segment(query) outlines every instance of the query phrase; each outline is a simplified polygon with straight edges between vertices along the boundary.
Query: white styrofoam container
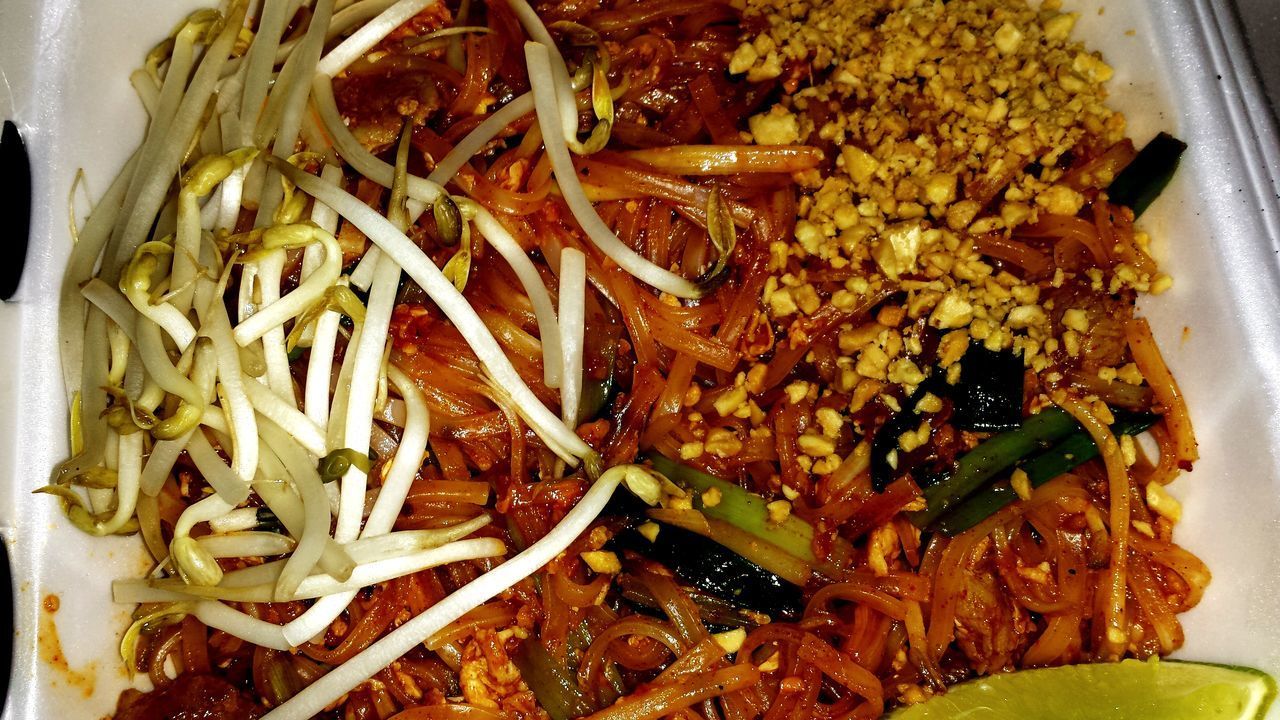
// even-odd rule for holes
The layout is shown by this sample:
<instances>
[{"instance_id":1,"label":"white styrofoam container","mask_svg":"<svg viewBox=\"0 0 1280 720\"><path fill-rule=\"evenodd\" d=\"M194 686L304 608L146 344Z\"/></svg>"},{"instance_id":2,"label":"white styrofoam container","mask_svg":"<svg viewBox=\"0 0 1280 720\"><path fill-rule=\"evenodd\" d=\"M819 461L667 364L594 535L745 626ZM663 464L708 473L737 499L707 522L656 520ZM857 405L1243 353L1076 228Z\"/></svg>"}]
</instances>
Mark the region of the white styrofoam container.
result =
<instances>
[{"instance_id":1,"label":"white styrofoam container","mask_svg":"<svg viewBox=\"0 0 1280 720\"><path fill-rule=\"evenodd\" d=\"M1183 617L1188 639L1181 657L1253 665L1280 675L1280 204L1276 176L1280 166L1274 124L1253 78L1227 0L1067 0L1068 9L1082 13L1076 34L1101 51L1116 69L1112 103L1129 117L1131 134L1139 145L1163 128L1191 145L1174 182L1142 220L1157 240L1157 257L1177 281L1172 291L1142 304L1191 407L1203 454L1194 473L1172 486L1186 509L1175 538L1207 561L1215 577L1200 606ZM67 525L49 498L31 495L66 452L65 406L55 344L57 292L69 243L67 195L77 168L85 168L89 195L98 197L142 135L144 115L126 79L149 48L201 1L188 0L0 0L0 113L18 123L29 146L34 174L32 236L25 276L15 300L0 310L0 514L0 529L14 563L16 632L12 682L4 719L97 718L110 712L126 680L116 646L128 609L110 605L109 579L141 572L147 566L139 543L130 539L94 540ZM48 594L57 594L62 609L52 615L40 608ZM88 202L81 192L77 205L82 214ZM6 258L0 229L0 263Z\"/></svg>"}]
</instances>

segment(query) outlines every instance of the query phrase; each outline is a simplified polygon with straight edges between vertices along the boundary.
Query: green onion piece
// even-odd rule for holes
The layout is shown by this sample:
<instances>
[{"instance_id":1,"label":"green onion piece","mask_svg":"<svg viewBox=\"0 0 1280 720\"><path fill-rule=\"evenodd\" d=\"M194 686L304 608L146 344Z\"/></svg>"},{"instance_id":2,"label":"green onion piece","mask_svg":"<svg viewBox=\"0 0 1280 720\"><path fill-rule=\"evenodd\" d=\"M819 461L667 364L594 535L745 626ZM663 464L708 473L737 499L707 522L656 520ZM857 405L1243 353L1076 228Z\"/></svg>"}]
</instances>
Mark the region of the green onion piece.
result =
<instances>
[{"instance_id":1,"label":"green onion piece","mask_svg":"<svg viewBox=\"0 0 1280 720\"><path fill-rule=\"evenodd\" d=\"M1021 468L1027 475L1032 487L1038 487L1096 457L1099 451L1088 432L1078 431L1045 452L1025 462ZM1019 498L1008 481L1001 481L979 491L932 525L930 529L952 536L971 528ZM1117 435L1135 435L1149 429L1160 417L1149 413L1122 413L1114 410L1116 421L1111 430Z\"/></svg>"},{"instance_id":2,"label":"green onion piece","mask_svg":"<svg viewBox=\"0 0 1280 720\"><path fill-rule=\"evenodd\" d=\"M605 682L598 688L594 696L589 691L585 691L589 700L593 700L597 707L603 707L611 704L627 692L624 681L615 662L603 663L602 674ZM586 652L597 637L591 630L589 623L585 619L570 632L567 639L570 652L580 655ZM650 604L645 606L657 612L661 612L661 607L649 593ZM691 592L689 596L693 597L695 593Z\"/></svg>"},{"instance_id":3,"label":"green onion piece","mask_svg":"<svg viewBox=\"0 0 1280 720\"><path fill-rule=\"evenodd\" d=\"M292 660L289 653L268 653L264 675L269 689L269 693L266 699L274 705L282 704L294 696L301 688L291 669Z\"/></svg>"},{"instance_id":4,"label":"green onion piece","mask_svg":"<svg viewBox=\"0 0 1280 720\"><path fill-rule=\"evenodd\" d=\"M599 379L586 379L583 385L580 414L584 421L598 417L605 408L606 404L612 396L615 384L615 364L616 350L612 348L606 352L605 357L607 362L604 376Z\"/></svg>"},{"instance_id":5,"label":"green onion piece","mask_svg":"<svg viewBox=\"0 0 1280 720\"><path fill-rule=\"evenodd\" d=\"M323 482L328 483L342 478L352 466L367 474L371 469L372 465L369 457L350 448L341 448L330 453L319 461L318 470Z\"/></svg>"},{"instance_id":6,"label":"green onion piece","mask_svg":"<svg viewBox=\"0 0 1280 720\"><path fill-rule=\"evenodd\" d=\"M709 517L723 520L748 533L777 546L796 558L812 563L817 562L812 549L814 528L799 517L789 516L781 523L770 522L766 499L736 485L685 466L659 455L651 455L650 459L654 468L678 485L693 491L693 506ZM712 488L720 490L720 501L713 506L705 506L701 494Z\"/></svg>"},{"instance_id":7,"label":"green onion piece","mask_svg":"<svg viewBox=\"0 0 1280 720\"><path fill-rule=\"evenodd\" d=\"M1133 209L1135 218L1141 215L1165 188L1176 170L1182 155L1188 147L1186 143L1162 131L1142 149L1128 166L1117 175L1107 190L1108 198L1112 203L1129 206Z\"/></svg>"},{"instance_id":8,"label":"green onion piece","mask_svg":"<svg viewBox=\"0 0 1280 720\"><path fill-rule=\"evenodd\" d=\"M918 527L927 527L949 510L979 489L998 472L1010 467L1035 452L1079 430L1079 426L1069 414L1056 407L1047 409L1025 420L1019 428L993 436L959 459L949 475L939 482L924 488L925 509L908 514L911 522Z\"/></svg>"},{"instance_id":9,"label":"green onion piece","mask_svg":"<svg viewBox=\"0 0 1280 720\"><path fill-rule=\"evenodd\" d=\"M813 566L788 552L726 521L709 517L695 510L655 509L647 511L648 517L666 525L690 532L711 541L727 552L726 559L714 564L722 566L737 564L733 558L745 561L774 577L763 576L751 578L752 587L776 586L775 578L802 588L813 574ZM759 573L746 566L741 566L734 574L742 578ZM679 573L682 562L664 564ZM667 532L665 528L658 533L658 543L664 542L662 533ZM703 549L698 555L705 555L708 561L710 553ZM709 584L698 583L700 587L711 589ZM691 566L698 563L689 560ZM689 546L685 551L693 551Z\"/></svg>"},{"instance_id":10,"label":"green onion piece","mask_svg":"<svg viewBox=\"0 0 1280 720\"><path fill-rule=\"evenodd\" d=\"M569 720L590 715L595 710L579 686L577 676L568 667L551 656L538 638L531 637L523 641L511 658L519 670L523 679L552 720Z\"/></svg>"},{"instance_id":11,"label":"green onion piece","mask_svg":"<svg viewBox=\"0 0 1280 720\"><path fill-rule=\"evenodd\" d=\"M746 611L723 599L694 586L684 588L686 593L697 607L701 618L707 625L734 628L753 629L761 624L760 614ZM652 590L634 575L629 573L624 573L617 576L616 585L622 597L629 602L639 605L653 612L662 612L662 607L653 594Z\"/></svg>"}]
</instances>

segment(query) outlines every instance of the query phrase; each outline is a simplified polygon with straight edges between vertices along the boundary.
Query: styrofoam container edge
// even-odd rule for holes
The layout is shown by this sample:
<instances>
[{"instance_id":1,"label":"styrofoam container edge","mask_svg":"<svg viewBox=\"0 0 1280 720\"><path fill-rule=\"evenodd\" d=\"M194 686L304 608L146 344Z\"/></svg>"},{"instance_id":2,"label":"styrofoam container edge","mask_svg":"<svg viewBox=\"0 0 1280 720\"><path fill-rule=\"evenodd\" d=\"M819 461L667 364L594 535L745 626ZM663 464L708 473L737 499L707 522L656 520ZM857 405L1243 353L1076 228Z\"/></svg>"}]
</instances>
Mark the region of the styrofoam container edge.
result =
<instances>
[{"instance_id":1,"label":"styrofoam container edge","mask_svg":"<svg viewBox=\"0 0 1280 720\"><path fill-rule=\"evenodd\" d=\"M1254 78L1232 12L1215 0L1066 0L1067 9L1081 13L1076 35L1103 52L1117 74L1111 86L1113 104L1127 115L1135 142L1142 143L1162 129L1186 139L1191 148L1170 188L1143 218L1164 268L1175 277L1175 289L1142 305L1189 402L1201 444L1202 461L1171 489L1184 503L1184 518L1175 539L1206 560L1215 577L1200 606L1183 616L1188 641L1180 657L1256 666L1280 676L1280 455L1280 196L1276 178L1280 157L1273 121ZM34 170L34 215L26 274L14 302L0 306L0 333L10 349L0 357L0 534L10 549L15 583L16 651L5 719L99 718L113 711L118 692L127 685L116 644L130 609L110 604L109 579L141 573L146 563L135 539L88 539L69 527L49 499L31 495L66 452L65 407L56 348L56 302L62 267L70 243L67 198L77 168L85 168L88 194L78 194L78 211L102 192L141 136L145 117L126 79L148 49L199 3L191 0L6 0L0 4L0 112L17 122L28 143ZM51 614L41 609L42 599L57 594L61 609Z\"/></svg>"}]
</instances>

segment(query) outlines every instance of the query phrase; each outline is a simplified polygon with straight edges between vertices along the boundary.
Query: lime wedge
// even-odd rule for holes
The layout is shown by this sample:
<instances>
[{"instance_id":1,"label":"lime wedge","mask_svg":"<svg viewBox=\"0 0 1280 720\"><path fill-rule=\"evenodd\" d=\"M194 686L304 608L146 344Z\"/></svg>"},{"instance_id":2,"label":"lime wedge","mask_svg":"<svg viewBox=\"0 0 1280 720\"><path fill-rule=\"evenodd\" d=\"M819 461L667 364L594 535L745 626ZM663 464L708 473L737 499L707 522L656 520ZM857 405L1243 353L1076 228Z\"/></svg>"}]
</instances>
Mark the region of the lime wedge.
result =
<instances>
[{"instance_id":1,"label":"lime wedge","mask_svg":"<svg viewBox=\"0 0 1280 720\"><path fill-rule=\"evenodd\" d=\"M947 693L915 705L900 708L889 715L889 720L1083 720L1262 720L1276 693L1276 682L1269 674L1250 668L1193 662L1125 660L1119 663L1091 664L1020 671L977 679L954 686Z\"/></svg>"}]
</instances>

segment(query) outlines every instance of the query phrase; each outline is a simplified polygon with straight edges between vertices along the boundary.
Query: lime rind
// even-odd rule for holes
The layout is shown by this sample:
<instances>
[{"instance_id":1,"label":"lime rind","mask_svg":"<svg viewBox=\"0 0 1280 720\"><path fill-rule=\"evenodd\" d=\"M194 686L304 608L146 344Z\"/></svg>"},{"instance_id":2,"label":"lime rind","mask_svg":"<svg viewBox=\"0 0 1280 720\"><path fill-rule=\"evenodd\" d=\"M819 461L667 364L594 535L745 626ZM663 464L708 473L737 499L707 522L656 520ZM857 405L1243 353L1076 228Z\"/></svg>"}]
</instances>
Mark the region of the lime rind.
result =
<instances>
[{"instance_id":1,"label":"lime rind","mask_svg":"<svg viewBox=\"0 0 1280 720\"><path fill-rule=\"evenodd\" d=\"M1277 681L1273 676L1262 670L1246 666L1228 664L1200 662L1171 659L1165 659L1164 663L1195 665L1210 667L1251 676L1262 682L1262 692L1257 697L1258 704L1255 714L1251 716L1254 720L1264 720L1268 710L1277 696Z\"/></svg>"},{"instance_id":2,"label":"lime rind","mask_svg":"<svg viewBox=\"0 0 1280 720\"><path fill-rule=\"evenodd\" d=\"M1126 660L1119 663L1091 664L1028 670L979 678L951 687L948 692L922 703L901 708L888 715L889 720L1152 720L1263 720L1277 693L1277 683L1269 674L1253 668L1219 664L1153 659L1148 661Z\"/></svg>"}]
</instances>

